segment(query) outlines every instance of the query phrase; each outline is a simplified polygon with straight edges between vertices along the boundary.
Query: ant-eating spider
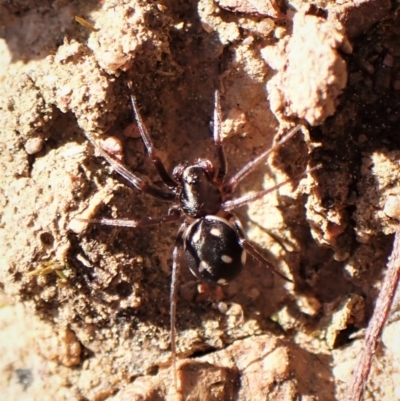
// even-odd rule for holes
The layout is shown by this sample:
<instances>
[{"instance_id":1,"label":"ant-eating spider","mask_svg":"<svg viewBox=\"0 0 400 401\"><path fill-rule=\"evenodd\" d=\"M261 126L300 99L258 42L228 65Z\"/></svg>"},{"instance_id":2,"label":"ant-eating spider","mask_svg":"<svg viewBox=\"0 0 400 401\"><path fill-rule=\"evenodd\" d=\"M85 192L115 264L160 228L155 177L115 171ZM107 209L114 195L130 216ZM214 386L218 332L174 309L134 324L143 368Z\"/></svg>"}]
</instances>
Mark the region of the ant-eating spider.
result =
<instances>
[{"instance_id":1,"label":"ant-eating spider","mask_svg":"<svg viewBox=\"0 0 400 401\"><path fill-rule=\"evenodd\" d=\"M231 210L255 201L293 180L289 179L266 190L232 199L232 194L238 184L273 152L278 147L292 137L300 130L300 126L296 126L271 148L265 151L248 163L231 178L227 179L227 164L222 143L220 95L216 90L215 97L213 136L219 165L217 171L208 159L198 159L192 164L179 164L170 175L158 155L140 115L135 97L130 96L136 122L146 149L160 177L167 188L161 189L144 181L131 172L126 167L103 150L90 134L86 134L88 138L100 155L105 158L112 168L139 190L161 200L173 203L167 215L155 218L149 217L137 220L115 219L79 219L84 222L123 227L142 227L176 221L183 216L184 220L178 232L173 252L172 273L170 297L170 337L175 391L177 390L176 333L177 282L182 259L196 278L223 285L231 281L240 273L246 262L246 253L248 253L284 280L291 281L281 273L254 248L246 238L240 222Z\"/></svg>"}]
</instances>

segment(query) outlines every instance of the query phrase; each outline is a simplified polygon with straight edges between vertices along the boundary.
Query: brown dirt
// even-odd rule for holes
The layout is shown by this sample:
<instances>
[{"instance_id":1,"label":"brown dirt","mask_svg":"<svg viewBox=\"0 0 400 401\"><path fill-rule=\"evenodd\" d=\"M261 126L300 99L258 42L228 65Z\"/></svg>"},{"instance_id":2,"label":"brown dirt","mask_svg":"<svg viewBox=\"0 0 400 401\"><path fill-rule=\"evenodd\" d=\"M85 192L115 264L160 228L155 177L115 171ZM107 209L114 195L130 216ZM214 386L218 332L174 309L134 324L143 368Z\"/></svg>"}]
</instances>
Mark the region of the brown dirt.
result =
<instances>
[{"instance_id":1,"label":"brown dirt","mask_svg":"<svg viewBox=\"0 0 400 401\"><path fill-rule=\"evenodd\" d=\"M168 206L139 193L111 170L103 159L97 158L84 132L100 138L115 137L109 144L122 143L124 163L139 176L159 180L134 129L126 82L131 80L148 130L169 170L182 161L214 156L210 132L214 89L220 88L222 96L224 141L231 173L272 144L275 136L300 123L305 127L241 185L238 193L266 188L318 165L322 167L237 212L251 241L280 270L293 277L294 284L287 284L251 260L239 278L223 289L199 285L184 271L178 305L179 378L185 400L296 400L342 400L362 344L362 333L372 312L398 222L400 97L400 37L398 12L387 1L341 2L318 2L311 6L294 1L297 13L278 2L264 2L263 10L273 9L275 19L255 11L251 0L234 6L209 0L148 2L144 1L20 1L0 3L0 272L1 294L0 325L0 387L6 400L174 400L169 363L169 294L171 255L178 224L138 230L79 224L77 216L135 218L165 214ZM399 323L391 319L384 332L363 400L399 400ZM78 15L94 25L94 31L75 22Z\"/></svg>"}]
</instances>

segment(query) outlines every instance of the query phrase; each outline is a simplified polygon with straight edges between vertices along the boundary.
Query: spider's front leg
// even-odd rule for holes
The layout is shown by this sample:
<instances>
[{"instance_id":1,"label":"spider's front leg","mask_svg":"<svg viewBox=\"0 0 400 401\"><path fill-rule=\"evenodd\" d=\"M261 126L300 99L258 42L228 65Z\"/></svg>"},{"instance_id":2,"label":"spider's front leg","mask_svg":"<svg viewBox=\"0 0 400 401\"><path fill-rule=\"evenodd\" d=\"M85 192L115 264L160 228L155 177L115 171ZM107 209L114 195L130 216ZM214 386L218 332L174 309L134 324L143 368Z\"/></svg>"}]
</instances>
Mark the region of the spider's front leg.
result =
<instances>
[{"instance_id":1,"label":"spider's front leg","mask_svg":"<svg viewBox=\"0 0 400 401\"><path fill-rule=\"evenodd\" d=\"M135 187L139 190L155 197L164 201L171 201L175 200L176 196L175 192L165 191L145 182L130 171L120 162L112 158L108 153L103 150L92 135L86 132L85 134L86 136L100 155L108 162L113 169L115 171L123 177Z\"/></svg>"},{"instance_id":2,"label":"spider's front leg","mask_svg":"<svg viewBox=\"0 0 400 401\"><path fill-rule=\"evenodd\" d=\"M150 136L139 112L139 109L137 105L136 99L132 94L130 97L135 119L138 125L139 131L146 148L147 152L155 167L160 177L163 181L170 189L174 189L178 187L178 183L173 179L167 171L163 163L157 153ZM130 89L131 89L131 85L128 85Z\"/></svg>"},{"instance_id":3,"label":"spider's front leg","mask_svg":"<svg viewBox=\"0 0 400 401\"><path fill-rule=\"evenodd\" d=\"M126 227L133 228L142 227L173 222L179 219L181 215L180 211L172 207L169 214L164 216L154 218L150 217L135 220L131 219L108 219L104 218L96 219L92 219L78 218L77 220L84 222L105 225L109 226Z\"/></svg>"}]
</instances>

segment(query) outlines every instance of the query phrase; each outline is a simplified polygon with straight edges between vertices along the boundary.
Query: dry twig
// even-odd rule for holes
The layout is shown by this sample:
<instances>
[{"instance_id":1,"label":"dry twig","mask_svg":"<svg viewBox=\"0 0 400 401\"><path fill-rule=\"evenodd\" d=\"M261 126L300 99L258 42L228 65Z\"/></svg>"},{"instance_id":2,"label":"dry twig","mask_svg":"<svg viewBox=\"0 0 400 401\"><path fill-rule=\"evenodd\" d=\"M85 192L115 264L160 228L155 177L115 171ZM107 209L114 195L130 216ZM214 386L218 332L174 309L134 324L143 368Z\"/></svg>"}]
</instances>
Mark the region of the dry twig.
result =
<instances>
[{"instance_id":1,"label":"dry twig","mask_svg":"<svg viewBox=\"0 0 400 401\"><path fill-rule=\"evenodd\" d=\"M378 297L373 315L367 328L362 351L351 381L346 399L350 401L359 401L361 397L364 386L368 378L374 353L383 328L388 316L392 302L396 292L400 274L400 231L396 231L395 236L392 253L388 263L388 268Z\"/></svg>"}]
</instances>

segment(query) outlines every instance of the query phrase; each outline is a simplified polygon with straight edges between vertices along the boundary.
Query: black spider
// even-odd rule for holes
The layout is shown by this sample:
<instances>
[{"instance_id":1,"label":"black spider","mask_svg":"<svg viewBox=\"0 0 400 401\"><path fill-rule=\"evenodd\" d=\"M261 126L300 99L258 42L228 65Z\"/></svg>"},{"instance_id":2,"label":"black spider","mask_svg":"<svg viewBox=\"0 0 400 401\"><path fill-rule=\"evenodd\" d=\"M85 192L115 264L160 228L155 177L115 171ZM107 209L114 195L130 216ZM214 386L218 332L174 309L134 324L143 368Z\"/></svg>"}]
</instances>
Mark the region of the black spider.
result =
<instances>
[{"instance_id":1,"label":"black spider","mask_svg":"<svg viewBox=\"0 0 400 401\"><path fill-rule=\"evenodd\" d=\"M271 152L294 135L301 128L297 126L289 132L274 146L261 154L242 168L239 172L227 179L227 165L222 144L221 127L221 112L219 92L215 92L214 124L213 135L219 165L216 170L208 159L199 159L192 165L179 165L169 174L158 156L140 115L135 98L131 96L132 105L141 136L150 157L156 168L159 175L167 188L161 189L145 182L127 169L123 164L113 158L101 148L92 136L86 135L101 156L105 158L111 167L139 190L162 200L173 203L167 215L155 218L148 217L138 220L114 219L79 219L86 222L125 227L141 227L176 221L183 216L183 222L178 232L173 253L173 261L170 300L171 334L171 347L175 389L177 388L176 357L176 328L177 282L181 260L184 260L193 275L200 279L224 285L233 279L240 273L246 262L246 253L248 253L283 279L290 281L284 276L252 246L245 236L240 222L231 210L259 199L292 180L287 180L271 188L255 193L232 199L231 195L240 181L244 178L266 159Z\"/></svg>"}]
</instances>

